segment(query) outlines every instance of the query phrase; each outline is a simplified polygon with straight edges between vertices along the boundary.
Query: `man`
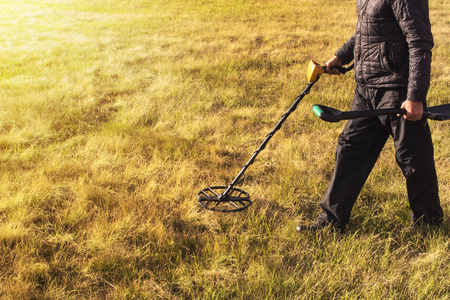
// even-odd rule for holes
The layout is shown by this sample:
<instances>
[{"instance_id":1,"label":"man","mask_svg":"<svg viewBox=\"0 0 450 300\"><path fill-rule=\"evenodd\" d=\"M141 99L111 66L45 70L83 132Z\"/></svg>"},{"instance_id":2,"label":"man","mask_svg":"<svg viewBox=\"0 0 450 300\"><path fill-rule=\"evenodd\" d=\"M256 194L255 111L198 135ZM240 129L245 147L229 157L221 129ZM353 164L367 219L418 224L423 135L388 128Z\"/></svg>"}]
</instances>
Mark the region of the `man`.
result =
<instances>
[{"instance_id":1,"label":"man","mask_svg":"<svg viewBox=\"0 0 450 300\"><path fill-rule=\"evenodd\" d=\"M310 226L299 225L297 231L316 230L331 225L340 230L344 230L349 221L352 208L388 137L392 136L394 140L396 160L405 176L411 212L411 223L441 224L443 215L438 193L438 184L434 161L433 146L427 120L421 118L426 105L426 97L430 82L431 51L433 44L427 0L357 0L358 19L354 35L344 44L326 64L326 71L330 74L339 75L337 67L354 61L355 80L357 84L351 110L364 110L386 108L404 108L408 112L403 116L390 116L372 117L349 120L339 138L336 154L336 166L329 186L320 204L321 211L314 225Z\"/></svg>"}]
</instances>

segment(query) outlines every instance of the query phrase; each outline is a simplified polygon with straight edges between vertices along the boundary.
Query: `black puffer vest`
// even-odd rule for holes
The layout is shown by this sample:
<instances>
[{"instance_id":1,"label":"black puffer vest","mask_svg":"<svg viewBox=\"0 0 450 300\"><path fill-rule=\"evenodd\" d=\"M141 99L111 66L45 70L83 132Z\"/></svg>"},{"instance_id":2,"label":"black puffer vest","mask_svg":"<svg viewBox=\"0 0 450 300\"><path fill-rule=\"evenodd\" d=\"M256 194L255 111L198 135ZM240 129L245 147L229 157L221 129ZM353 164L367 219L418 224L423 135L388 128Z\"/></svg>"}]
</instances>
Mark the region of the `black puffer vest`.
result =
<instances>
[{"instance_id":1,"label":"black puffer vest","mask_svg":"<svg viewBox=\"0 0 450 300\"><path fill-rule=\"evenodd\" d=\"M343 63L347 64L353 60L355 64L355 79L358 84L379 88L386 87L408 87L407 99L414 101L425 101L430 79L431 51L433 44L433 40L429 18L428 0L357 0L358 21L356 27L355 34L335 53Z\"/></svg>"}]
</instances>

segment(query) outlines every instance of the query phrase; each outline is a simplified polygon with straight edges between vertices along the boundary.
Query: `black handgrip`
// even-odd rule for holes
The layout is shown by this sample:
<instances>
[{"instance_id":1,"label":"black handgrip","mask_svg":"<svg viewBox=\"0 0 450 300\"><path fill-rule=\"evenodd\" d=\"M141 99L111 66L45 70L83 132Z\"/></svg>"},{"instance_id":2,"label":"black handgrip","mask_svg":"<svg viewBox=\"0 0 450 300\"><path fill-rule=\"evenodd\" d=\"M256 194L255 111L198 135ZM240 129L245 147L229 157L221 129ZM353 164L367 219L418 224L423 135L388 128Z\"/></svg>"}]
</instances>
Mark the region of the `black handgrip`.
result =
<instances>
[{"instance_id":1,"label":"black handgrip","mask_svg":"<svg viewBox=\"0 0 450 300\"><path fill-rule=\"evenodd\" d=\"M333 68L337 68L341 74L344 74L349 71L353 69L354 68L354 64L353 64L348 67L335 67ZM322 67L325 72L326 72L326 66L324 66Z\"/></svg>"}]
</instances>

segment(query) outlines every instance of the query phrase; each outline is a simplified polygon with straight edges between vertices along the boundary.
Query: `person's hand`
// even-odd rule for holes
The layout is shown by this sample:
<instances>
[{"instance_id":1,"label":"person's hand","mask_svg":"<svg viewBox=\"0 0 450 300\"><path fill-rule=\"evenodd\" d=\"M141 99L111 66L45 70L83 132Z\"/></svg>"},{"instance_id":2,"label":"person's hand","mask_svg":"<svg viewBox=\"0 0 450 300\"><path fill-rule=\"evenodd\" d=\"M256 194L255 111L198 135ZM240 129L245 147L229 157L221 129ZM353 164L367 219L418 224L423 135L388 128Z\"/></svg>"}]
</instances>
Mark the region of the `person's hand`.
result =
<instances>
[{"instance_id":1,"label":"person's hand","mask_svg":"<svg viewBox=\"0 0 450 300\"><path fill-rule=\"evenodd\" d=\"M417 121L421 119L423 114L423 103L414 101L407 100L402 104L401 109L406 109L407 113L403 117L407 120L413 121Z\"/></svg>"},{"instance_id":2,"label":"person's hand","mask_svg":"<svg viewBox=\"0 0 450 300\"><path fill-rule=\"evenodd\" d=\"M330 74L331 75L337 75L341 74L338 69L338 67L342 67L342 63L338 57L336 56L331 57L326 63L326 73Z\"/></svg>"}]
</instances>

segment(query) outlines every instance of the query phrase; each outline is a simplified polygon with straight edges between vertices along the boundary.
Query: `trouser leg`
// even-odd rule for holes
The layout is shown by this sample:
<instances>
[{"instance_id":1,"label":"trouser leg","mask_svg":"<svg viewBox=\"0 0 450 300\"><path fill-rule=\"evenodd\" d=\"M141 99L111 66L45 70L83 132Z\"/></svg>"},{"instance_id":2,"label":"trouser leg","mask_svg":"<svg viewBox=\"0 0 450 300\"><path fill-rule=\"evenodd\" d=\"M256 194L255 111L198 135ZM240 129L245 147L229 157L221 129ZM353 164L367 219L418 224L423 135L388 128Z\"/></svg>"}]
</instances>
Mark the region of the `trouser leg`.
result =
<instances>
[{"instance_id":1,"label":"trouser leg","mask_svg":"<svg viewBox=\"0 0 450 300\"><path fill-rule=\"evenodd\" d=\"M352 208L383 147L389 135L389 133L377 117L370 117L351 120L348 121L342 133L339 138L336 154L336 166L329 185L323 198L320 204L322 210L319 215L319 219L325 219L338 227L344 228L349 221ZM369 100L375 97L373 90L365 88L355 90L355 94L352 106L352 110L366 110L373 109L373 105Z\"/></svg>"},{"instance_id":2,"label":"trouser leg","mask_svg":"<svg viewBox=\"0 0 450 300\"><path fill-rule=\"evenodd\" d=\"M407 121L402 118L397 118L392 121L392 126L395 148L396 146L396 159L406 179L408 198L412 212L411 217L412 222L421 221L431 224L442 223L443 211L440 202L438 191L438 183L435 166L434 157L434 153L430 130L427 121L423 120L415 122Z\"/></svg>"}]
</instances>

